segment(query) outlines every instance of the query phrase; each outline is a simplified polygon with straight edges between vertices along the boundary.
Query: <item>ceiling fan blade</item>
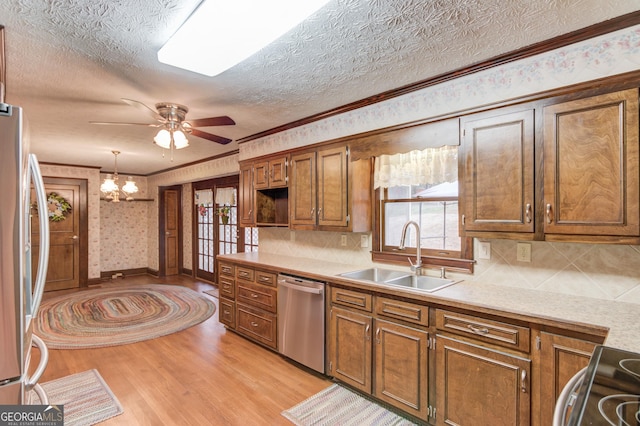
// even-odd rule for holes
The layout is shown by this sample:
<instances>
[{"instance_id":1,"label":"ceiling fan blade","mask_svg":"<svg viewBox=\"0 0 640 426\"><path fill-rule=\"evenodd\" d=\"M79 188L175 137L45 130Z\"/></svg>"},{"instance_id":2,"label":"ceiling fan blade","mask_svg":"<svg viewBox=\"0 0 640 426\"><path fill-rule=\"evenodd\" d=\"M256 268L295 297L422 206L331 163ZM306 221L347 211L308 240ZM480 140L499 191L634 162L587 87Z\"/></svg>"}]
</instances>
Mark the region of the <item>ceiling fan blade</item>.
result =
<instances>
[{"instance_id":1,"label":"ceiling fan blade","mask_svg":"<svg viewBox=\"0 0 640 426\"><path fill-rule=\"evenodd\" d=\"M90 124L107 125L136 125L140 126L157 127L161 127L162 125L163 124L155 123L140 123L118 122L107 122L89 121Z\"/></svg>"},{"instance_id":2,"label":"ceiling fan blade","mask_svg":"<svg viewBox=\"0 0 640 426\"><path fill-rule=\"evenodd\" d=\"M134 100L123 98L121 98L124 102L144 112L148 115L154 119L159 121L164 122L164 118L158 114L158 112L154 109L141 102Z\"/></svg>"},{"instance_id":3,"label":"ceiling fan blade","mask_svg":"<svg viewBox=\"0 0 640 426\"><path fill-rule=\"evenodd\" d=\"M234 120L227 116L218 116L220 117L201 118L203 119L188 120L189 124L193 127L206 127L215 126L232 125L236 124Z\"/></svg>"},{"instance_id":4,"label":"ceiling fan blade","mask_svg":"<svg viewBox=\"0 0 640 426\"><path fill-rule=\"evenodd\" d=\"M191 130L190 128L190 133L195 136L215 142L222 144L227 144L233 141L230 139L216 135L204 132L197 129L192 128Z\"/></svg>"}]
</instances>

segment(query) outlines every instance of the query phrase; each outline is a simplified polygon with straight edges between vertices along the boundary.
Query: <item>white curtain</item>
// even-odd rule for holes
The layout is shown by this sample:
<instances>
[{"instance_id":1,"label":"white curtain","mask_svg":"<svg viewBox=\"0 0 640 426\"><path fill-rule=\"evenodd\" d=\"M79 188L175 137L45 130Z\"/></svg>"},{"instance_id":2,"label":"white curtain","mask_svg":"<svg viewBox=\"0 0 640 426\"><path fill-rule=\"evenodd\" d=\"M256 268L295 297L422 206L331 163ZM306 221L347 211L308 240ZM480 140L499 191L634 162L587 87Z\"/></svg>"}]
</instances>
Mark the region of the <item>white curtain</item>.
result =
<instances>
[{"instance_id":1,"label":"white curtain","mask_svg":"<svg viewBox=\"0 0 640 426\"><path fill-rule=\"evenodd\" d=\"M211 205L213 201L213 192L210 188L205 190L196 190L194 200L196 205Z\"/></svg>"},{"instance_id":2,"label":"white curtain","mask_svg":"<svg viewBox=\"0 0 640 426\"><path fill-rule=\"evenodd\" d=\"M224 188L217 188L216 191L215 202L219 205L235 205L235 188L231 187Z\"/></svg>"},{"instance_id":3,"label":"white curtain","mask_svg":"<svg viewBox=\"0 0 640 426\"><path fill-rule=\"evenodd\" d=\"M374 179L374 189L381 187L385 188L402 185L413 185L436 184L457 181L457 156L458 146L445 146L438 148L430 148L420 151L416 150L410 152L391 155L382 155L375 158Z\"/></svg>"}]
</instances>

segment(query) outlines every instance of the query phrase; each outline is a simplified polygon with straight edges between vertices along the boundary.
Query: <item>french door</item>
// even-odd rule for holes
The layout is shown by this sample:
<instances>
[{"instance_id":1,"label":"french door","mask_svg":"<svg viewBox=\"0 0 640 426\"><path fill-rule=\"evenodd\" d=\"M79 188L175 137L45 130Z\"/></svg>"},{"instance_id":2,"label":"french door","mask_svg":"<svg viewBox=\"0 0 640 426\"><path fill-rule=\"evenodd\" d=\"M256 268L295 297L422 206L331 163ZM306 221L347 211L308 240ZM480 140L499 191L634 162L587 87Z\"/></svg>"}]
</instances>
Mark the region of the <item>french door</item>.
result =
<instances>
[{"instance_id":1,"label":"french door","mask_svg":"<svg viewBox=\"0 0 640 426\"><path fill-rule=\"evenodd\" d=\"M258 228L243 228L238 225L238 217L237 198L239 181L238 176L234 176L193 183L194 203L194 257L193 261L195 277L209 281L215 282L215 257L219 254L230 254L247 251L257 251L258 237Z\"/></svg>"}]
</instances>

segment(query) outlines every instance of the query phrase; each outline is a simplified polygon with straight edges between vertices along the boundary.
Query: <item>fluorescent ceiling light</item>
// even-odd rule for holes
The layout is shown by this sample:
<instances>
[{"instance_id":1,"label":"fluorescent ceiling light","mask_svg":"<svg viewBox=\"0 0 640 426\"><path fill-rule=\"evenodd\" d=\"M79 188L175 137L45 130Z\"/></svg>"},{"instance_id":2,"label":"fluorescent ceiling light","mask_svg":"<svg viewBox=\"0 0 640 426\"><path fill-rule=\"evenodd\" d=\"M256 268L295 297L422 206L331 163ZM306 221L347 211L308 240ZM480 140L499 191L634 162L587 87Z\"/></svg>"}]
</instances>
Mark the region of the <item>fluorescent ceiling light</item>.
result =
<instances>
[{"instance_id":1,"label":"fluorescent ceiling light","mask_svg":"<svg viewBox=\"0 0 640 426\"><path fill-rule=\"evenodd\" d=\"M158 58L160 62L209 76L214 76L246 59L293 28L328 2L330 0L279 0L275 1L257 0L205 0L200 5L180 28L158 52Z\"/></svg>"}]
</instances>

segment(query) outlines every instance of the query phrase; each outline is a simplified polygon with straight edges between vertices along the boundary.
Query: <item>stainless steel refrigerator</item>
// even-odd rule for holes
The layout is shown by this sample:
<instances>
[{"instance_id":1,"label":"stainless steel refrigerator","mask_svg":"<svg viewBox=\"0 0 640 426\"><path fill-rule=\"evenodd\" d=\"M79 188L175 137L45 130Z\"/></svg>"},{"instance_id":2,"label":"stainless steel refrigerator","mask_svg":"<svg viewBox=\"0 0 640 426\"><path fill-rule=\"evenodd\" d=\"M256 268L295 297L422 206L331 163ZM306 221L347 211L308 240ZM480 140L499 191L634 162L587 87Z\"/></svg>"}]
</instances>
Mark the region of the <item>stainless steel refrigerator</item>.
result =
<instances>
[{"instance_id":1,"label":"stainless steel refrigerator","mask_svg":"<svg viewBox=\"0 0 640 426\"><path fill-rule=\"evenodd\" d=\"M42 404L48 404L45 394L37 383L48 363L48 353L44 342L33 334L33 323L36 319L42 297L48 264L49 238L48 209L44 185L36 156L30 152L22 108L0 102L0 183L2 187L0 203L0 405L29 403L28 392L33 389L38 395ZM37 217L39 226L33 228L39 231L39 246L35 278L32 272L32 252L37 247L32 247L32 222ZM29 368L33 344L40 350L40 360L37 366ZM32 200L32 184L36 195Z\"/></svg>"}]
</instances>

